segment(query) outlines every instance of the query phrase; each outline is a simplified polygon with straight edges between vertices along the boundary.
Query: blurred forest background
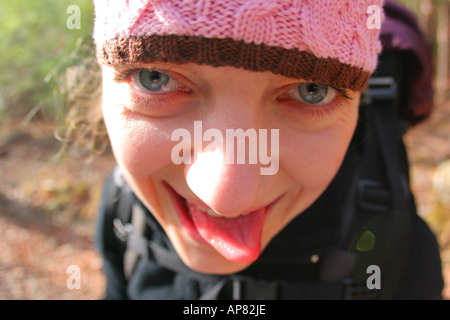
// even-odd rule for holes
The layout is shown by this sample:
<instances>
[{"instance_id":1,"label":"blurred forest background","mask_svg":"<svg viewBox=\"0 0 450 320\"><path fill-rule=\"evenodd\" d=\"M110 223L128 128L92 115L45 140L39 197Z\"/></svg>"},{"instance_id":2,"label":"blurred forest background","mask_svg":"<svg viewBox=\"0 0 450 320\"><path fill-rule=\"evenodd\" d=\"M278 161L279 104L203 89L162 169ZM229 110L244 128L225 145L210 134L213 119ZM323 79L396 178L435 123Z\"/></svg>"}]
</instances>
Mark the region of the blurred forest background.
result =
<instances>
[{"instance_id":1,"label":"blurred forest background","mask_svg":"<svg viewBox=\"0 0 450 320\"><path fill-rule=\"evenodd\" d=\"M93 6L91 0L0 0L0 256L0 299L102 299L105 283L101 268L101 262L93 246L93 235L97 208L103 181L115 164L105 139L106 134L102 125L99 103L101 78L95 59L91 34L93 26ZM412 188L415 193L420 215L427 220L439 238L446 281L445 297L450 300L450 165L449 28L450 0L400 0L415 13L432 45L435 70L436 110L428 121L411 129L405 137L411 163ZM80 288L68 289L69 267L76 265L81 272Z\"/></svg>"}]
</instances>

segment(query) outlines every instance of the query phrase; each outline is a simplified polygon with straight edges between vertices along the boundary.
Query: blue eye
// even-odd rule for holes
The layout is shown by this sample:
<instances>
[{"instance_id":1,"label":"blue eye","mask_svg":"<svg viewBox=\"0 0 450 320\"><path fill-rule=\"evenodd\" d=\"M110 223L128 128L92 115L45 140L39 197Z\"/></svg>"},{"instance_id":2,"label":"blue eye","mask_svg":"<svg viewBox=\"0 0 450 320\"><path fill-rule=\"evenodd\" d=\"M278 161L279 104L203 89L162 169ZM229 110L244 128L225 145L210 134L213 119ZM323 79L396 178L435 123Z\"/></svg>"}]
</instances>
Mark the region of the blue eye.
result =
<instances>
[{"instance_id":1,"label":"blue eye","mask_svg":"<svg viewBox=\"0 0 450 320\"><path fill-rule=\"evenodd\" d=\"M305 83L300 85L299 85L297 90L298 90L300 97L309 103L314 104L320 103L326 96L328 92L328 87L325 85L314 83Z\"/></svg>"},{"instance_id":2,"label":"blue eye","mask_svg":"<svg viewBox=\"0 0 450 320\"><path fill-rule=\"evenodd\" d=\"M159 91L165 87L168 83L170 79L170 76L166 74L156 71L141 71L139 74L139 80L143 87L148 90L153 91Z\"/></svg>"},{"instance_id":3,"label":"blue eye","mask_svg":"<svg viewBox=\"0 0 450 320\"><path fill-rule=\"evenodd\" d=\"M336 90L326 85L318 83L306 82L299 85L295 88L291 90L290 95L293 99L297 100L304 103L314 105L324 105L328 104L333 101L336 95Z\"/></svg>"},{"instance_id":4,"label":"blue eye","mask_svg":"<svg viewBox=\"0 0 450 320\"><path fill-rule=\"evenodd\" d=\"M172 92L178 89L179 85L170 75L164 72L156 70L142 70L132 75L131 80L132 85L138 90L146 93L159 94Z\"/></svg>"}]
</instances>

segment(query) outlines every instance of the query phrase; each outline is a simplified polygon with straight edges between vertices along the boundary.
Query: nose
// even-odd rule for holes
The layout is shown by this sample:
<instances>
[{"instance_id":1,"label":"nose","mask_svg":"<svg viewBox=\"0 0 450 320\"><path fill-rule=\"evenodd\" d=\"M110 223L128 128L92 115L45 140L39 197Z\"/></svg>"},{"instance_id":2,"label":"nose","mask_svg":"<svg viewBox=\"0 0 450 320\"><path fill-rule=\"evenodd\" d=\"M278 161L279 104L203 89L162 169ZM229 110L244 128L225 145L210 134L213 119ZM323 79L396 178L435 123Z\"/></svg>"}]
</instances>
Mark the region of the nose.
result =
<instances>
[{"instance_id":1,"label":"nose","mask_svg":"<svg viewBox=\"0 0 450 320\"><path fill-rule=\"evenodd\" d=\"M185 164L185 178L189 187L198 198L221 215L231 217L246 213L260 208L264 203L274 183L275 175L265 175L264 171L272 173L267 167L267 157L262 156L260 151L261 143L260 129L267 127L268 118L265 114L267 89L271 81L257 73L229 67L226 71L215 69L206 76L210 84L208 93L204 101L206 113L202 117L202 125L203 145L195 148L195 140L193 149L194 156L191 164ZM274 158L269 169L278 169L278 159ZM267 154L267 144L262 153Z\"/></svg>"},{"instance_id":2,"label":"nose","mask_svg":"<svg viewBox=\"0 0 450 320\"><path fill-rule=\"evenodd\" d=\"M231 217L246 213L251 209L256 210L255 206L260 205L262 200L265 187L264 182L269 178L261 175L260 164L249 161L252 156L250 153L257 152L253 146L249 145L245 148L248 154L245 157L246 161L237 163L238 155L229 153L235 151L242 151L245 149L235 149L227 148L227 140L229 146L230 142L225 133L223 144L220 143L220 131L216 129L216 139L213 144L206 145L202 150L193 150L194 155L192 163L185 165L185 177L188 185L192 191L198 198L222 216Z\"/></svg>"}]
</instances>

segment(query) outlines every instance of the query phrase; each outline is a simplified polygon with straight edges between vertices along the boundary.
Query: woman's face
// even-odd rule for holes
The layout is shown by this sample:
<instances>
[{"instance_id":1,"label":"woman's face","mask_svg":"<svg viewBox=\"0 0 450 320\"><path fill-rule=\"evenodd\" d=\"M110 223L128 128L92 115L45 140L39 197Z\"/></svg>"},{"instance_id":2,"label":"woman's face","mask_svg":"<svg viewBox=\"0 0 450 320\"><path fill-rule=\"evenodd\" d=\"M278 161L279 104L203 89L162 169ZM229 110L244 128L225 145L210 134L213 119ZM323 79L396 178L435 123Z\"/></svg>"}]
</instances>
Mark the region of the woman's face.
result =
<instances>
[{"instance_id":1,"label":"woman's face","mask_svg":"<svg viewBox=\"0 0 450 320\"><path fill-rule=\"evenodd\" d=\"M255 72L229 67L214 67L194 64L178 65L166 63L155 63L143 65L103 67L104 90L103 105L104 117L116 159L132 189L158 220L186 265L199 272L221 274L238 272L253 262L274 236L321 195L338 171L355 129L358 113L359 93L337 89L265 72Z\"/></svg>"}]
</instances>

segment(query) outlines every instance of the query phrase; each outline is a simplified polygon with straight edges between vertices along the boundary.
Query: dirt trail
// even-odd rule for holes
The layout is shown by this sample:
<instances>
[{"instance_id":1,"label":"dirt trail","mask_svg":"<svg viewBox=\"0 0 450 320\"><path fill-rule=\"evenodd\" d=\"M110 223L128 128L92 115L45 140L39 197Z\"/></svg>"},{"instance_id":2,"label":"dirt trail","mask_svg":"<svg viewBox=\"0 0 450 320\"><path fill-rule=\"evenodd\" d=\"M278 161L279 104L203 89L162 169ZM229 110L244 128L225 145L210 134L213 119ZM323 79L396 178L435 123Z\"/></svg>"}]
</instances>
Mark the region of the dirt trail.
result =
<instances>
[{"instance_id":1,"label":"dirt trail","mask_svg":"<svg viewBox=\"0 0 450 320\"><path fill-rule=\"evenodd\" d=\"M0 234L3 238L0 242L0 299L101 299L104 293L105 283L101 268L101 261L93 245L94 220L102 183L113 165L112 155L82 159L69 156L57 162L54 157L58 150L58 143L53 134L54 127L50 124L35 124L24 127L19 124L11 124L0 128L0 174L2 182L0 186ZM79 267L79 290L72 285L78 282L70 282L68 287L68 280L71 275L69 266Z\"/></svg>"}]
</instances>

